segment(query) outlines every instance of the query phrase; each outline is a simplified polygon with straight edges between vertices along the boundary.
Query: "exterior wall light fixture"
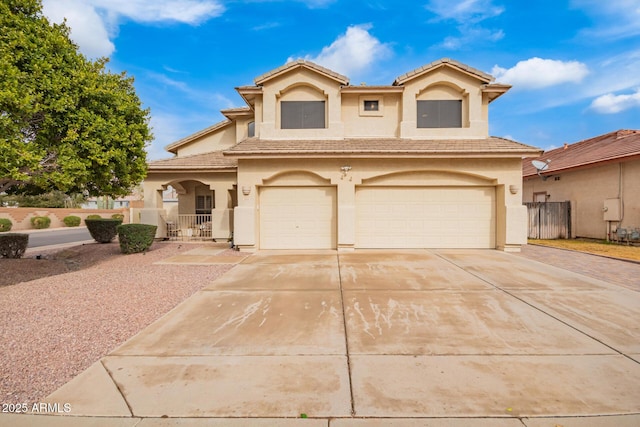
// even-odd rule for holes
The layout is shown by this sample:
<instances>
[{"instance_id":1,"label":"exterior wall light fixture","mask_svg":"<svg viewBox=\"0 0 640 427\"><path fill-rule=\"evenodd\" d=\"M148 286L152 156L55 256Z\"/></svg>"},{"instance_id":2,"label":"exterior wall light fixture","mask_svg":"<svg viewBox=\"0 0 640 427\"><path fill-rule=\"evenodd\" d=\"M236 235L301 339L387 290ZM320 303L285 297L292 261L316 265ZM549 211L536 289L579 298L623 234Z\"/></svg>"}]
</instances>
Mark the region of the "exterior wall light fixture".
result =
<instances>
[{"instance_id":1,"label":"exterior wall light fixture","mask_svg":"<svg viewBox=\"0 0 640 427\"><path fill-rule=\"evenodd\" d=\"M347 174L352 168L352 167L348 165L345 165L340 168L341 170L342 175L341 179L344 179L347 175Z\"/></svg>"},{"instance_id":2,"label":"exterior wall light fixture","mask_svg":"<svg viewBox=\"0 0 640 427\"><path fill-rule=\"evenodd\" d=\"M242 186L242 192L244 196L246 196L250 195L251 191L251 187L249 186Z\"/></svg>"}]
</instances>

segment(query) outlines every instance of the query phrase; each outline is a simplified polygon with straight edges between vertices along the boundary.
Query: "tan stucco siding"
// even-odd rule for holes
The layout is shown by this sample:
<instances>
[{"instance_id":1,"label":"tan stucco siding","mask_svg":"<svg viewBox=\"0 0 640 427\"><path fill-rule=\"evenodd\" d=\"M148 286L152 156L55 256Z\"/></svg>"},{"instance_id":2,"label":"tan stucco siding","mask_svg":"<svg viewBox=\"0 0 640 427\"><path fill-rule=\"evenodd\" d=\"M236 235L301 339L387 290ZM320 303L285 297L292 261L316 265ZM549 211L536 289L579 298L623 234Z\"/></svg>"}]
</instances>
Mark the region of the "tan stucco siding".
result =
<instances>
[{"instance_id":1,"label":"tan stucco siding","mask_svg":"<svg viewBox=\"0 0 640 427\"><path fill-rule=\"evenodd\" d=\"M616 199L622 196L623 210L622 227L640 227L640 193L637 186L640 181L640 161L636 160L631 162L607 164L595 167L555 174L544 181L539 177L526 178L523 185L523 201L528 202L534 201L534 193L547 193L547 201L555 202L560 201L571 201L572 209L572 237L584 237L604 239L607 233L607 223L604 218L603 208L606 199ZM618 222L613 222L612 227L618 226Z\"/></svg>"},{"instance_id":2,"label":"tan stucco siding","mask_svg":"<svg viewBox=\"0 0 640 427\"><path fill-rule=\"evenodd\" d=\"M370 95L354 94L342 94L342 116L345 126L345 137L349 138L368 137L391 138L399 136L399 129L401 98L399 94L397 95L386 94L388 95L374 94ZM362 112L362 104L369 99L379 100L379 114L368 114Z\"/></svg>"},{"instance_id":3,"label":"tan stucco siding","mask_svg":"<svg viewBox=\"0 0 640 427\"><path fill-rule=\"evenodd\" d=\"M265 186L310 186L333 185L337 187L338 206L337 211L337 248L354 248L356 220L355 214L356 196L356 186L371 184L380 185L424 186L491 186L496 188L496 247L501 248L520 245L526 242L526 217L523 213L520 190L522 178L519 167L520 159L320 159L246 160L240 159L238 178L238 206L235 218L236 230L243 230L240 235L236 234L236 243L246 249L258 249L260 232L259 213L259 192ZM517 189L516 195L505 189L511 186ZM351 166L350 170L343 174L342 166ZM242 194L241 189L246 189L248 194Z\"/></svg>"},{"instance_id":4,"label":"tan stucco siding","mask_svg":"<svg viewBox=\"0 0 640 427\"><path fill-rule=\"evenodd\" d=\"M461 72L447 67L443 67L433 72L412 80L406 84L402 103L401 138L486 138L488 134L488 124L487 109L483 107L487 101L482 92L482 82ZM454 94L463 101L463 126L459 128L421 129L417 127L417 99L453 99Z\"/></svg>"},{"instance_id":5,"label":"tan stucco siding","mask_svg":"<svg viewBox=\"0 0 640 427\"><path fill-rule=\"evenodd\" d=\"M229 125L215 132L206 135L178 148L177 155L182 157L192 155L227 149L236 144L236 126Z\"/></svg>"},{"instance_id":6,"label":"tan stucco siding","mask_svg":"<svg viewBox=\"0 0 640 427\"><path fill-rule=\"evenodd\" d=\"M261 112L262 122L259 127L259 138L264 139L338 138L344 136L344 128L341 116L341 99L339 86L335 81L317 73L304 69L300 69L272 79L263 89ZM287 101L326 100L326 129L280 129L279 103L283 99Z\"/></svg>"}]
</instances>

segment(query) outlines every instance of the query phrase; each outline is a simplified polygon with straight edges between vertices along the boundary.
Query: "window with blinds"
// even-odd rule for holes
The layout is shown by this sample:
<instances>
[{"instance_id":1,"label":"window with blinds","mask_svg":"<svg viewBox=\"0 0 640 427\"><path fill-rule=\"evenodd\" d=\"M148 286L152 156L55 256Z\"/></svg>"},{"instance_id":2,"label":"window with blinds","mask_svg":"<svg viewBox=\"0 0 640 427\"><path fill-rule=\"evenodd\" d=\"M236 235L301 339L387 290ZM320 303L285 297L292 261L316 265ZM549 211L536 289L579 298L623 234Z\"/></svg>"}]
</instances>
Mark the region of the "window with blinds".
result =
<instances>
[{"instance_id":1,"label":"window with blinds","mask_svg":"<svg viewBox=\"0 0 640 427\"><path fill-rule=\"evenodd\" d=\"M281 101L281 129L314 129L326 127L325 112L325 101Z\"/></svg>"},{"instance_id":2,"label":"window with blinds","mask_svg":"<svg viewBox=\"0 0 640 427\"><path fill-rule=\"evenodd\" d=\"M417 101L417 128L462 128L462 100L426 100L424 101Z\"/></svg>"}]
</instances>

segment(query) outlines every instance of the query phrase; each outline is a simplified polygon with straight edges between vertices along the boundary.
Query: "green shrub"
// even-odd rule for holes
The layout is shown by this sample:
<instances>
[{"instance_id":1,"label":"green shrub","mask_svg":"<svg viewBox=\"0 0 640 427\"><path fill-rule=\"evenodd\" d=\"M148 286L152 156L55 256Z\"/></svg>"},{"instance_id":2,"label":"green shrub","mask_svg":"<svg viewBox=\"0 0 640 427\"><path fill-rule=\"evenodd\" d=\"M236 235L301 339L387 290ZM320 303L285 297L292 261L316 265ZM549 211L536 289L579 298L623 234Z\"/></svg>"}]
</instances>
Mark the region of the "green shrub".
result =
<instances>
[{"instance_id":1,"label":"green shrub","mask_svg":"<svg viewBox=\"0 0 640 427\"><path fill-rule=\"evenodd\" d=\"M96 214L91 214L87 216L86 219L101 219L102 217L100 215Z\"/></svg>"},{"instance_id":2,"label":"green shrub","mask_svg":"<svg viewBox=\"0 0 640 427\"><path fill-rule=\"evenodd\" d=\"M157 228L155 225L143 224L124 224L117 227L121 253L128 254L143 252L150 248L154 240Z\"/></svg>"},{"instance_id":3,"label":"green shrub","mask_svg":"<svg viewBox=\"0 0 640 427\"><path fill-rule=\"evenodd\" d=\"M32 225L35 229L44 229L49 228L51 221L52 220L48 217L44 216L35 216L30 219L30 221Z\"/></svg>"},{"instance_id":4,"label":"green shrub","mask_svg":"<svg viewBox=\"0 0 640 427\"><path fill-rule=\"evenodd\" d=\"M88 218L84 220L89 232L93 239L100 243L109 243L114 239L117 233L117 227L123 222L120 220L108 218L92 219Z\"/></svg>"},{"instance_id":5,"label":"green shrub","mask_svg":"<svg viewBox=\"0 0 640 427\"><path fill-rule=\"evenodd\" d=\"M75 227L79 226L81 222L81 217L71 215L66 217L63 220L64 224L68 227Z\"/></svg>"},{"instance_id":6,"label":"green shrub","mask_svg":"<svg viewBox=\"0 0 640 427\"><path fill-rule=\"evenodd\" d=\"M116 219L124 220L124 214L118 213L116 213L111 215L111 218Z\"/></svg>"},{"instance_id":7,"label":"green shrub","mask_svg":"<svg viewBox=\"0 0 640 427\"><path fill-rule=\"evenodd\" d=\"M6 218L0 218L0 232L7 232L11 230L12 226L12 221Z\"/></svg>"},{"instance_id":8,"label":"green shrub","mask_svg":"<svg viewBox=\"0 0 640 427\"><path fill-rule=\"evenodd\" d=\"M0 258L21 258L24 254L28 246L29 236L28 234L14 233L8 233L0 235Z\"/></svg>"}]
</instances>

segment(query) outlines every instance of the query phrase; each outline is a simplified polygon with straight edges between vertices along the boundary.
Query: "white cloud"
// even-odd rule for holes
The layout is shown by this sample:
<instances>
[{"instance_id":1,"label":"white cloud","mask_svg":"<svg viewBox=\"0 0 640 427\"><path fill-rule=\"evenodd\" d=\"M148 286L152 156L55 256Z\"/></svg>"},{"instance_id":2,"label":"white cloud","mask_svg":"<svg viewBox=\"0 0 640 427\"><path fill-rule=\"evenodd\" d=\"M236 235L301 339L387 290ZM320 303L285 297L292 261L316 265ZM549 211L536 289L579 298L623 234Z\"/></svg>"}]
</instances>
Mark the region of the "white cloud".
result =
<instances>
[{"instance_id":1,"label":"white cloud","mask_svg":"<svg viewBox=\"0 0 640 427\"><path fill-rule=\"evenodd\" d=\"M591 0L572 0L571 5L575 8L581 9L591 17L594 24L592 28L584 29L581 33L582 37L595 38L620 39L640 35L640 3L636 0L615 0L611 1Z\"/></svg>"},{"instance_id":2,"label":"white cloud","mask_svg":"<svg viewBox=\"0 0 640 427\"><path fill-rule=\"evenodd\" d=\"M320 53L314 57L308 55L303 58L345 75L349 76L354 73L360 72L368 67L375 61L385 57L391 52L389 47L370 34L371 25L357 25L348 27L346 33L338 37L331 45L324 47ZM286 61L289 62L296 59L291 57Z\"/></svg>"},{"instance_id":3,"label":"white cloud","mask_svg":"<svg viewBox=\"0 0 640 427\"><path fill-rule=\"evenodd\" d=\"M202 22L212 17L218 16L224 11L224 7L217 1L211 0L156 0L152 1L146 0L86 0L95 7L104 11L111 17L116 19L120 16L126 17L137 22L153 22L172 21L194 25Z\"/></svg>"},{"instance_id":4,"label":"white cloud","mask_svg":"<svg viewBox=\"0 0 640 427\"><path fill-rule=\"evenodd\" d=\"M448 36L439 46L448 49L458 49L482 41L496 42L505 36L503 29L494 29L484 28L480 23L488 19L501 15L505 11L504 7L493 5L493 0L430 0L425 7L437 16L431 22L437 22L451 20L458 23L457 29L460 33L460 36Z\"/></svg>"},{"instance_id":5,"label":"white cloud","mask_svg":"<svg viewBox=\"0 0 640 427\"><path fill-rule=\"evenodd\" d=\"M498 66L494 66L491 73L499 82L511 84L520 89L537 89L567 83L579 83L586 77L589 72L588 68L585 64L575 61L564 61L539 58L535 57L527 60L518 62L514 67L507 69Z\"/></svg>"},{"instance_id":6,"label":"white cloud","mask_svg":"<svg viewBox=\"0 0 640 427\"><path fill-rule=\"evenodd\" d=\"M615 95L611 93L606 94L599 97L594 100L591 105L591 108L598 112L606 114L614 114L635 107L640 107L640 88L638 88L635 93L627 94Z\"/></svg>"},{"instance_id":7,"label":"white cloud","mask_svg":"<svg viewBox=\"0 0 640 427\"><path fill-rule=\"evenodd\" d=\"M486 40L491 42L495 42L504 38L505 34L502 30L494 30L477 27L473 27L465 28L461 27L459 29L462 35L458 37L451 36L446 38L441 45L444 48L452 50L458 49L471 43L480 40Z\"/></svg>"},{"instance_id":8,"label":"white cloud","mask_svg":"<svg viewBox=\"0 0 640 427\"><path fill-rule=\"evenodd\" d=\"M81 52L90 57L110 56L115 50L115 46L110 39L110 35L106 25L102 18L97 12L94 7L81 0L67 0L63 1L55 0L43 0L43 12L48 18L52 22L60 23L67 19L67 24L70 28L70 37L79 47Z\"/></svg>"},{"instance_id":9,"label":"white cloud","mask_svg":"<svg viewBox=\"0 0 640 427\"><path fill-rule=\"evenodd\" d=\"M460 0L456 1L448 0L431 0L426 6L427 9L437 15L439 20L446 20L450 19L462 23L476 23L492 17L498 16L504 12L504 8L500 6L494 6L491 0Z\"/></svg>"},{"instance_id":10,"label":"white cloud","mask_svg":"<svg viewBox=\"0 0 640 427\"><path fill-rule=\"evenodd\" d=\"M192 25L196 25L210 18L218 16L224 12L224 7L216 0L156 0L152 1L144 0L43 0L43 12L51 21L59 23L66 19L71 31L70 37L79 47L81 52L92 58L103 56L110 56L115 50L113 40L117 33L119 21L124 18L143 23L162 22L177 22Z\"/></svg>"}]
</instances>

